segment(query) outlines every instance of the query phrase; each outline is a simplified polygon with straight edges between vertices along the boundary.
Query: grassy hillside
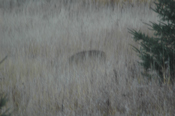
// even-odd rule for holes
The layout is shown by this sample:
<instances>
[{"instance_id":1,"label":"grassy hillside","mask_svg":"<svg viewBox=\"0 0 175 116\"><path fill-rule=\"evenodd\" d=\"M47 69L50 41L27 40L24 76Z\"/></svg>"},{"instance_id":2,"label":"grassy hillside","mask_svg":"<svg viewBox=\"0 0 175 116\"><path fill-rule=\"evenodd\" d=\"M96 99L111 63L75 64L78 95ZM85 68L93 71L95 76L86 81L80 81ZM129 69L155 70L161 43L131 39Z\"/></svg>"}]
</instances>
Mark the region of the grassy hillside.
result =
<instances>
[{"instance_id":1,"label":"grassy hillside","mask_svg":"<svg viewBox=\"0 0 175 116\"><path fill-rule=\"evenodd\" d=\"M60 116L64 115L69 116L80 116L84 115L101 116L139 116L141 115L152 116L156 115L161 116L172 116L175 112L175 99L174 101L175 90L172 85L159 86L157 80L148 80L142 77L141 73L142 69L137 63L139 59L131 47L130 44L140 47L132 41L132 37L128 32L127 28L133 28L141 31L151 36L153 35L142 22L148 23L149 21L156 22L158 19L157 15L149 9L149 5L135 2L134 6L130 4L124 4L123 8L116 3L112 9L110 5L95 5L89 1L78 1L74 2L60 0L59 2L55 0L39 1L35 2L27 1L13 3L0 0L1 5L0 10L0 59L3 59L8 54L8 58L0 65L0 91L7 93L9 97L9 101L7 106L14 110L13 115L26 116ZM77 53L89 50L95 50L102 51L106 56L105 64L99 61L84 65L70 64L69 59Z\"/></svg>"}]
</instances>

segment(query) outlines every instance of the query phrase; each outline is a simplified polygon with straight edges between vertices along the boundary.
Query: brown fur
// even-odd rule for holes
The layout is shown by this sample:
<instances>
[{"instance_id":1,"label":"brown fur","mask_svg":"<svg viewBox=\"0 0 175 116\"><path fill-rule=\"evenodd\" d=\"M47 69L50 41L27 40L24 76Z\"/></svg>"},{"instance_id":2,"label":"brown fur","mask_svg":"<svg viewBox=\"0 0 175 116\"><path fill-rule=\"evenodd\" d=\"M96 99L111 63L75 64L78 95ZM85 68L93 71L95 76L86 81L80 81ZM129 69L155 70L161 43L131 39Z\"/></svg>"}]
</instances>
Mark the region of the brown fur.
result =
<instances>
[{"instance_id":1,"label":"brown fur","mask_svg":"<svg viewBox=\"0 0 175 116\"><path fill-rule=\"evenodd\" d=\"M72 55L69 59L69 63L82 63L88 60L89 62L89 58L91 60L96 60L105 62L106 60L106 56L105 52L97 50L91 50L87 51L82 51Z\"/></svg>"}]
</instances>

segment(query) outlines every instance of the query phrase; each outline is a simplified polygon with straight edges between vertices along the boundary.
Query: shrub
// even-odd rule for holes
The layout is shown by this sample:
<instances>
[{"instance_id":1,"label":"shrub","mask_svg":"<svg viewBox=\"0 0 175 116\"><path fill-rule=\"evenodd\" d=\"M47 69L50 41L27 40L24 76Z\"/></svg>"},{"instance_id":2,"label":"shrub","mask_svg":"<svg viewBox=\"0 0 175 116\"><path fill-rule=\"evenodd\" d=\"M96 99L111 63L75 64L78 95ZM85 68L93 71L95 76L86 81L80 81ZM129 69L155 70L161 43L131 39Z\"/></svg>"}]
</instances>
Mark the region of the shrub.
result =
<instances>
[{"instance_id":1,"label":"shrub","mask_svg":"<svg viewBox=\"0 0 175 116\"><path fill-rule=\"evenodd\" d=\"M134 49L138 54L141 60L140 64L144 67L146 73L147 75L149 70L154 70L159 74L160 80L160 82L167 83L172 82L175 77L175 1L173 0L158 0L158 2L154 2L155 8L150 8L155 12L159 14L157 15L161 18L160 19L157 23L150 22L150 24L144 23L150 27L152 27L149 29L154 31L154 37L149 37L149 36L137 31L133 29L129 29L129 32L133 35L133 39L141 45L141 47L137 48L133 46Z\"/></svg>"},{"instance_id":2,"label":"shrub","mask_svg":"<svg viewBox=\"0 0 175 116\"><path fill-rule=\"evenodd\" d=\"M7 95L4 95L2 92L0 95L0 116L8 116L12 115L9 113L9 109L8 109L4 111L3 107L5 106L8 100L7 97ZM0 65L7 57L7 56L2 60L0 61Z\"/></svg>"}]
</instances>

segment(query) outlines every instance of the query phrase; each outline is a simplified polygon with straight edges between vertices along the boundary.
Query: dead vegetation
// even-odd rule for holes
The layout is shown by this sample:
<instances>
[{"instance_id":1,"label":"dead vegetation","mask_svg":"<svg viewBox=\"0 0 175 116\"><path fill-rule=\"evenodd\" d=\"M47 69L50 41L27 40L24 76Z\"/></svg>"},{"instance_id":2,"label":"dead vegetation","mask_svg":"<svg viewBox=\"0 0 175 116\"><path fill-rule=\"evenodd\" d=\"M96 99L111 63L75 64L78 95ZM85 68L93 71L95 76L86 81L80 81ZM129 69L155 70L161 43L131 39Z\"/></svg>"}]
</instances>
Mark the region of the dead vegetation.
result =
<instances>
[{"instance_id":1,"label":"dead vegetation","mask_svg":"<svg viewBox=\"0 0 175 116\"><path fill-rule=\"evenodd\" d=\"M104 116L126 116L153 115L166 116L171 116L175 114L175 102L174 98L175 94L175 89L174 85L164 85L160 86L157 79L148 80L141 75L142 68L137 64L138 58L134 51L130 48L129 44L134 44L126 28L135 28L139 30L144 30L145 33L150 33L142 22L157 21L158 19L154 13L147 6L141 7L132 7L128 6L121 9L115 5L113 10L107 7L101 7L97 9L92 5L81 6L82 4L64 6L61 0L60 4L47 0L47 2L32 2L24 7L21 6L21 10L14 8L12 12L3 11L0 15L0 33L1 37L0 42L0 59L3 59L6 54L8 58L0 67L0 90L9 95L9 104L6 106L15 110L13 115L26 116L40 115L43 116L53 115L58 116L66 115L70 116L74 115L79 116L85 115ZM77 63L82 65L76 66ZM100 65L104 62L104 65Z\"/></svg>"}]
</instances>

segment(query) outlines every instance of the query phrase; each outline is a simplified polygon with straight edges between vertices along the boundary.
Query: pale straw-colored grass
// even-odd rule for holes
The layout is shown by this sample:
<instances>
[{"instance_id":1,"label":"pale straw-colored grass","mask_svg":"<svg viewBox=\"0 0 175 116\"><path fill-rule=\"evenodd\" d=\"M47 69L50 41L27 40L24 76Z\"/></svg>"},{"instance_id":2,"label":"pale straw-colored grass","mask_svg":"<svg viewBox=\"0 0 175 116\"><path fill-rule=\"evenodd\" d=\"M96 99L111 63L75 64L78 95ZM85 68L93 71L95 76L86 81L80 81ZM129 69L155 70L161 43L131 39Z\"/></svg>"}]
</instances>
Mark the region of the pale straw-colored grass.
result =
<instances>
[{"instance_id":1,"label":"pale straw-colored grass","mask_svg":"<svg viewBox=\"0 0 175 116\"><path fill-rule=\"evenodd\" d=\"M122 8L115 6L113 10L108 6L97 7L85 2L69 2L67 6L61 1L48 2L38 0L36 3L31 1L18 7L13 7L13 10L1 8L0 12L0 59L3 59L8 54L8 58L0 65L0 91L6 92L9 97L9 101L7 106L14 110L13 115L26 116L60 116L65 115L70 116L95 115L99 116L116 115L158 115L160 116L173 114L174 110L173 90L165 87L159 87L155 80L149 82L142 77L141 72L142 68L137 64L138 58L129 44L139 46L133 42L132 37L128 32L127 28L133 28L140 30L149 35L153 35L142 22L157 21L158 19L157 15L150 10L148 6L135 6L127 5ZM76 52L97 50L106 56L105 63L101 65L102 62L95 62L80 66L69 64L69 58L76 56Z\"/></svg>"}]
</instances>

